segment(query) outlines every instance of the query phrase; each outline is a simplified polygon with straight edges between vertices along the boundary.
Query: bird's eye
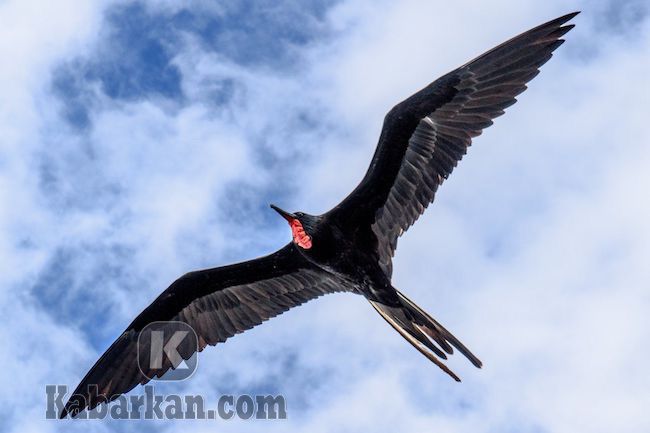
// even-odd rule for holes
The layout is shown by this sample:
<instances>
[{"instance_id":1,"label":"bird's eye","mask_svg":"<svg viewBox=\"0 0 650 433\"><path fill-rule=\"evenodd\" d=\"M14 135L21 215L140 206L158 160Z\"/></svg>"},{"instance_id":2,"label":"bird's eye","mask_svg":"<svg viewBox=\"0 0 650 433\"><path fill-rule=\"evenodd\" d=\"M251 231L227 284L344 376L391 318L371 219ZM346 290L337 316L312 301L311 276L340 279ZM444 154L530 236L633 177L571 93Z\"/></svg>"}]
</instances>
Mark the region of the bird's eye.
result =
<instances>
[{"instance_id":1,"label":"bird's eye","mask_svg":"<svg viewBox=\"0 0 650 433\"><path fill-rule=\"evenodd\" d=\"M304 215L304 213L300 212L296 212L295 215L299 217L305 216Z\"/></svg>"}]
</instances>

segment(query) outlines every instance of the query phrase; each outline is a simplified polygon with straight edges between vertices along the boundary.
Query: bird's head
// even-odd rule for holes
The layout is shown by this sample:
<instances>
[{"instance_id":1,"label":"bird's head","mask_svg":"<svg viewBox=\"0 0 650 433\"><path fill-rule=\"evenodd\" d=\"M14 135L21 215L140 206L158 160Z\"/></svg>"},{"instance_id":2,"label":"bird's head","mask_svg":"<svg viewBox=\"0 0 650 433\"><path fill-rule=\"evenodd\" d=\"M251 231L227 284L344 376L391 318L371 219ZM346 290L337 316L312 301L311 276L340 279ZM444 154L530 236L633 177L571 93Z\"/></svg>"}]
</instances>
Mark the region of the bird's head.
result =
<instances>
[{"instance_id":1,"label":"bird's head","mask_svg":"<svg viewBox=\"0 0 650 433\"><path fill-rule=\"evenodd\" d=\"M293 242L303 249L309 249L312 247L313 235L316 229L319 217L300 212L290 213L283 210L275 205L271 204L271 208L278 212L281 216L287 220L291 229L293 238Z\"/></svg>"}]
</instances>

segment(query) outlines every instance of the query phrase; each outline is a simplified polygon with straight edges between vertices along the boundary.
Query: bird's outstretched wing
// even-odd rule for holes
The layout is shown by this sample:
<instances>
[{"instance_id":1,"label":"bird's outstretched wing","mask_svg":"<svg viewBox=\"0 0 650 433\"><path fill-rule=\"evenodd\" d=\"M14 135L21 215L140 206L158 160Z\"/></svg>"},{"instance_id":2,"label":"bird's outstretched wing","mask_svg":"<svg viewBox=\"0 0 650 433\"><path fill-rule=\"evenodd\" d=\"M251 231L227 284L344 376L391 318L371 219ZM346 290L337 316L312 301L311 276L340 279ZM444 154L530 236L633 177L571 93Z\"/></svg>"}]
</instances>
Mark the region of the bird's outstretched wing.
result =
<instances>
[{"instance_id":1,"label":"bird's outstretched wing","mask_svg":"<svg viewBox=\"0 0 650 433\"><path fill-rule=\"evenodd\" d=\"M110 401L155 376L160 377L172 367L170 359L165 359L159 369L146 371L148 363L142 361L138 367L138 356L148 356L147 351L138 347L138 334L148 325L159 321L182 322L189 324L198 335L198 350L225 340L287 310L324 294L347 290L345 285L331 275L313 265L291 243L271 255L238 264L188 273L177 280L137 317L101 357L82 380L61 413L61 419L70 414L74 416L86 408L91 409L101 403ZM183 359L187 360L196 352L194 344L181 344L176 349ZM173 334L174 323L160 325L165 345Z\"/></svg>"},{"instance_id":2,"label":"bird's outstretched wing","mask_svg":"<svg viewBox=\"0 0 650 433\"><path fill-rule=\"evenodd\" d=\"M574 25L563 25L576 16L576 12L561 17L534 28L498 46L442 77L397 105L386 115L377 148L367 173L355 190L330 213L341 221L352 221L369 224L378 239L379 261L382 268L389 277L392 273L392 259L399 236L411 226L433 200L438 187L450 174L470 146L471 140L492 124L493 119L503 114L505 109L516 102L515 97L526 89L526 84L538 74L540 66L550 59L553 51L565 41L561 39Z\"/></svg>"}]
</instances>

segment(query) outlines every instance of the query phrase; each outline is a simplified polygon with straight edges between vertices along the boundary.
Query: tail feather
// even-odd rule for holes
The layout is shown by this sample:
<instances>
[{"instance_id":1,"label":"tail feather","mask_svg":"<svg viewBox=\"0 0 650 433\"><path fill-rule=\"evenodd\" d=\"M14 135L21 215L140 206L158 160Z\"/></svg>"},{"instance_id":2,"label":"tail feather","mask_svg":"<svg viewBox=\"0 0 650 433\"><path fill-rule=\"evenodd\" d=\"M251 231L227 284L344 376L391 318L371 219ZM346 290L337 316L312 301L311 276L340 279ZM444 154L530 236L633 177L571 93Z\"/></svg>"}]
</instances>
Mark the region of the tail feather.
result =
<instances>
[{"instance_id":1,"label":"tail feather","mask_svg":"<svg viewBox=\"0 0 650 433\"><path fill-rule=\"evenodd\" d=\"M468 359L475 367L480 368L482 367L482 362L450 332L412 301L399 291L397 291L398 296L403 304L420 320L424 322L426 327L433 333L437 335L436 341L439 339L445 340L452 345ZM454 352L448 351L449 355Z\"/></svg>"},{"instance_id":2,"label":"tail feather","mask_svg":"<svg viewBox=\"0 0 650 433\"><path fill-rule=\"evenodd\" d=\"M430 338L434 340L447 354L453 354L453 349L444 338L443 339L440 333L431 331L431 329L426 326L420 324L421 322L415 323L415 327L416 326Z\"/></svg>"},{"instance_id":3,"label":"tail feather","mask_svg":"<svg viewBox=\"0 0 650 433\"><path fill-rule=\"evenodd\" d=\"M371 304L380 315L404 338L419 351L456 381L460 382L460 378L437 358L448 359L445 353L450 354L454 353L452 346L468 358L479 369L482 365L481 361L474 355L447 330L418 306L400 292L396 291L403 306L393 307L371 300Z\"/></svg>"},{"instance_id":4,"label":"tail feather","mask_svg":"<svg viewBox=\"0 0 650 433\"><path fill-rule=\"evenodd\" d=\"M430 346L425 343L426 337L422 338L413 333L409 328L416 329L411 325L404 325L397 320L395 312L400 310L396 308L386 306L380 303L374 301L370 301L371 304L385 320L413 346L441 369L455 380L459 382L461 381L459 377L437 358L431 351L426 349Z\"/></svg>"}]
</instances>

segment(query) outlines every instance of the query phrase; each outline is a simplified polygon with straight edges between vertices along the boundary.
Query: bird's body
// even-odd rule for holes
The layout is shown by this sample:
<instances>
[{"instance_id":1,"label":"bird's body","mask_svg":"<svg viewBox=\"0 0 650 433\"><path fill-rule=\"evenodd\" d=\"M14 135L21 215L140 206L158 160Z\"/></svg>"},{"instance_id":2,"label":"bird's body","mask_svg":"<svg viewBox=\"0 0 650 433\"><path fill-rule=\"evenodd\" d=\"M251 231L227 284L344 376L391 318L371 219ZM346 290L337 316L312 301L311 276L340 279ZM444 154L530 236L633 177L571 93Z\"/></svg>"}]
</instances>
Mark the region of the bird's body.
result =
<instances>
[{"instance_id":1,"label":"bird's body","mask_svg":"<svg viewBox=\"0 0 650 433\"><path fill-rule=\"evenodd\" d=\"M312 238L312 247L308 249L297 247L297 251L318 268L330 274L344 285L348 287L348 291L356 292L365 296L369 299L388 304L395 304L397 298L391 285L390 279L381 269L378 264L377 239L368 227L346 227L335 214L329 213L318 217L307 216L315 221Z\"/></svg>"},{"instance_id":2,"label":"bird's body","mask_svg":"<svg viewBox=\"0 0 650 433\"><path fill-rule=\"evenodd\" d=\"M273 254L237 264L188 273L177 280L137 317L109 348L81 382L63 410L62 417L111 400L156 376L161 376L174 366L167 359L160 368L144 371L138 365L138 335L154 322L183 322L191 326L198 336L198 350L221 342L293 307L327 293L348 292L363 295L387 322L424 355L455 379L460 379L441 362L456 348L478 368L482 364L458 339L392 285L392 260L399 236L411 226L433 200L437 190L466 152L473 137L477 136L510 106L563 40L559 39L574 26L564 24L578 13L573 13L556 19L528 31L502 44L440 78L397 105L386 115L377 148L365 177L352 193L333 209L320 216L286 212L272 205L289 223L294 240ZM196 348L180 346L179 353L185 360L194 355Z\"/></svg>"}]
</instances>

